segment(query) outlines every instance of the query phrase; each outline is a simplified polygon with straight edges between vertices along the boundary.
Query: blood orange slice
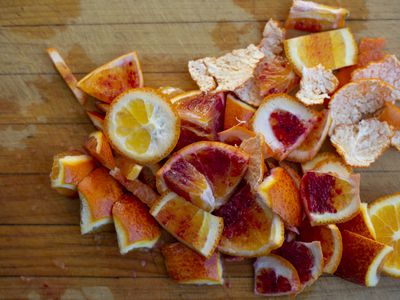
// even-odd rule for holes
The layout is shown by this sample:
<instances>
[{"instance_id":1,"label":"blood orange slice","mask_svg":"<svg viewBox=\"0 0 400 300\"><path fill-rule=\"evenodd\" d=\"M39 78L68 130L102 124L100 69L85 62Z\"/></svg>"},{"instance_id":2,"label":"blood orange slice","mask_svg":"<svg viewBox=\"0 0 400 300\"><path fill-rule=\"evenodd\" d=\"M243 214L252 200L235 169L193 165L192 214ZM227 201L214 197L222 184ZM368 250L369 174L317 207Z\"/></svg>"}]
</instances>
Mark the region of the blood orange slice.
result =
<instances>
[{"instance_id":1,"label":"blood orange slice","mask_svg":"<svg viewBox=\"0 0 400 300\"><path fill-rule=\"evenodd\" d=\"M197 142L182 149L171 156L171 157L157 173L157 188L161 193L169 189L174 192L204 209L211 211L225 203L228 199L244 175L247 169L249 159L249 155L238 148L218 142Z\"/></svg>"},{"instance_id":2,"label":"blood orange slice","mask_svg":"<svg viewBox=\"0 0 400 300\"><path fill-rule=\"evenodd\" d=\"M256 194L252 191L249 184L243 183L226 204L225 204L213 213L224 219L224 228L221 240L219 246L219 250L224 253L235 256L251 257L255 257L268 254L272 250L277 248L283 243L284 235L284 225L278 216L274 214L271 210L256 199Z\"/></svg>"},{"instance_id":3,"label":"blood orange slice","mask_svg":"<svg viewBox=\"0 0 400 300\"><path fill-rule=\"evenodd\" d=\"M282 160L292 151L302 143L313 128L316 118L313 112L308 109L291 96L284 94L277 94L265 98L263 102L255 113L252 124L252 127L254 131L263 135L266 143L277 159Z\"/></svg>"},{"instance_id":4,"label":"blood orange slice","mask_svg":"<svg viewBox=\"0 0 400 300\"><path fill-rule=\"evenodd\" d=\"M294 295L300 291L301 285L298 273L292 264L285 259L277 255L271 254L267 256L259 257L254 264L255 274L255 293L258 295L269 296L273 296Z\"/></svg>"},{"instance_id":5,"label":"blood orange slice","mask_svg":"<svg viewBox=\"0 0 400 300\"><path fill-rule=\"evenodd\" d=\"M306 213L312 226L334 223L342 223L354 217L359 211L360 204L359 189L359 175L351 175L350 178L341 178L329 173L321 173L312 171L306 173L301 180L300 193Z\"/></svg>"},{"instance_id":6,"label":"blood orange slice","mask_svg":"<svg viewBox=\"0 0 400 300\"><path fill-rule=\"evenodd\" d=\"M129 89L134 88L143 87L143 77L139 61L136 52L132 52L115 59L96 69L87 75L78 82L78 87L90 95L104 102L110 103L120 94Z\"/></svg>"}]
</instances>

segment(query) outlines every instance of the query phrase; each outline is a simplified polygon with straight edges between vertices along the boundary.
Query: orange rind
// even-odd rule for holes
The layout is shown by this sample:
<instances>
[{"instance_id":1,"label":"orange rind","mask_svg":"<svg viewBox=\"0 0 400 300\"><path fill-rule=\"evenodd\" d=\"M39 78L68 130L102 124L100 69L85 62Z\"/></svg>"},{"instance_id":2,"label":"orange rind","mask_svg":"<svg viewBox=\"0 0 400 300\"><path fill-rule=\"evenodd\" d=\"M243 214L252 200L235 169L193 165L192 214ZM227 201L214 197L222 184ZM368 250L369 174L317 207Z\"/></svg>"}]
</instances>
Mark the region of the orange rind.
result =
<instances>
[{"instance_id":1,"label":"orange rind","mask_svg":"<svg viewBox=\"0 0 400 300\"><path fill-rule=\"evenodd\" d=\"M170 277L178 283L180 284L215 285L223 285L222 271L223 272L220 254L216 252L209 258L205 258L186 246L180 243L172 243L162 247L162 253L164 257L167 271Z\"/></svg>"},{"instance_id":2,"label":"orange rind","mask_svg":"<svg viewBox=\"0 0 400 300\"><path fill-rule=\"evenodd\" d=\"M240 149L249 154L249 158L248 167L244 176L244 180L250 185L253 191L257 191L258 186L263 180L265 171L264 156L264 146L265 148L264 138L259 134L254 137L244 140L240 145Z\"/></svg>"},{"instance_id":3,"label":"orange rind","mask_svg":"<svg viewBox=\"0 0 400 300\"><path fill-rule=\"evenodd\" d=\"M168 99L171 99L185 92L182 89L170 86L161 86L163 87L159 87L158 90L161 94L165 95Z\"/></svg>"},{"instance_id":4,"label":"orange rind","mask_svg":"<svg viewBox=\"0 0 400 300\"><path fill-rule=\"evenodd\" d=\"M102 131L104 126L104 115L95 111L88 111L86 112L93 125L95 126L95 128Z\"/></svg>"},{"instance_id":5,"label":"orange rind","mask_svg":"<svg viewBox=\"0 0 400 300\"><path fill-rule=\"evenodd\" d=\"M347 230L351 232L356 233L370 239L376 240L376 235L375 230L368 212L368 205L365 203L361 203L360 208L360 212L354 217L348 221L343 223L337 224L340 231Z\"/></svg>"},{"instance_id":6,"label":"orange rind","mask_svg":"<svg viewBox=\"0 0 400 300\"><path fill-rule=\"evenodd\" d=\"M98 101L96 101L95 104L96 108L102 112L105 113L107 113L109 109L110 105L110 104Z\"/></svg>"},{"instance_id":7,"label":"orange rind","mask_svg":"<svg viewBox=\"0 0 400 300\"><path fill-rule=\"evenodd\" d=\"M87 139L84 145L85 149L87 150L89 154L95 158L105 167L111 170L116 167L115 162L113 154L111 148L107 139L102 131L97 131L90 134Z\"/></svg>"},{"instance_id":8,"label":"orange rind","mask_svg":"<svg viewBox=\"0 0 400 300\"><path fill-rule=\"evenodd\" d=\"M336 154L327 152L320 153L310 161L302 164L303 173L310 171L325 173L331 173L338 177L347 178L353 173L352 168L346 165L341 157Z\"/></svg>"},{"instance_id":9,"label":"orange rind","mask_svg":"<svg viewBox=\"0 0 400 300\"><path fill-rule=\"evenodd\" d=\"M242 142L248 139L256 136L256 134L245 127L241 125L236 125L234 126L218 133L218 140L223 143L235 146L239 146Z\"/></svg>"},{"instance_id":10,"label":"orange rind","mask_svg":"<svg viewBox=\"0 0 400 300\"><path fill-rule=\"evenodd\" d=\"M226 101L224 117L224 124L223 129L226 130L236 125L247 126L249 121L254 114L256 110L250 105L238 99L232 94L228 94L226 97Z\"/></svg>"},{"instance_id":11,"label":"orange rind","mask_svg":"<svg viewBox=\"0 0 400 300\"><path fill-rule=\"evenodd\" d=\"M127 179L131 181L137 179L139 176L143 168L144 167L136 163L130 159L122 155L116 155L115 158L115 165L120 171L123 176Z\"/></svg>"},{"instance_id":12,"label":"orange rind","mask_svg":"<svg viewBox=\"0 0 400 300\"><path fill-rule=\"evenodd\" d=\"M203 256L209 258L213 255L220 240L223 228L223 219L213 215L199 208L172 192L161 195L158 201L153 204L150 211L154 218L158 221L161 226L177 239Z\"/></svg>"},{"instance_id":13,"label":"orange rind","mask_svg":"<svg viewBox=\"0 0 400 300\"><path fill-rule=\"evenodd\" d=\"M99 167L92 172L81 181L78 185L78 190L81 203L81 234L87 234L101 227L102 226L113 222L112 215L112 207L115 202L119 200L123 193L122 188L116 180L108 174L108 170L102 167Z\"/></svg>"},{"instance_id":14,"label":"orange rind","mask_svg":"<svg viewBox=\"0 0 400 300\"><path fill-rule=\"evenodd\" d=\"M78 87L88 94L106 103L110 103L118 96L129 89L143 87L143 77L139 61L136 52L131 52L115 59L99 67L87 75L77 83Z\"/></svg>"},{"instance_id":15,"label":"orange rind","mask_svg":"<svg viewBox=\"0 0 400 300\"><path fill-rule=\"evenodd\" d=\"M158 224L150 214L148 208L140 201L135 197L133 195L125 194L119 200L115 202L112 208L112 215L117 235L119 248L121 254L125 254L135 249L142 248L153 248L155 244L161 236L161 231Z\"/></svg>"},{"instance_id":16,"label":"orange rind","mask_svg":"<svg viewBox=\"0 0 400 300\"><path fill-rule=\"evenodd\" d=\"M384 107L381 113L379 114L378 119L383 122L386 122L396 130L400 130L400 108L394 104L389 102L385 102Z\"/></svg>"}]
</instances>

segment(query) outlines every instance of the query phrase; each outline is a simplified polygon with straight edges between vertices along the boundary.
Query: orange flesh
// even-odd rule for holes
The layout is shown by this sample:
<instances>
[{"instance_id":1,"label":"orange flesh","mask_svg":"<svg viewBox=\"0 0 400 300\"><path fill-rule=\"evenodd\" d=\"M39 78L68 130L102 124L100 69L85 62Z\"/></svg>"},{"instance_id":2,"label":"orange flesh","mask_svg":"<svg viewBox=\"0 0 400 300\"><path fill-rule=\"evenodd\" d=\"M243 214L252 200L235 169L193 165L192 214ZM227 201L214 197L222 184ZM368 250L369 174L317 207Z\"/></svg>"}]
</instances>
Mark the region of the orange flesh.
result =
<instances>
[{"instance_id":1,"label":"orange flesh","mask_svg":"<svg viewBox=\"0 0 400 300\"><path fill-rule=\"evenodd\" d=\"M242 121L247 123L251 118L254 115L255 109L247 104L235 98L231 95L228 95L226 99L225 111L224 118L224 127L223 125L224 130L228 129L238 124Z\"/></svg>"},{"instance_id":2,"label":"orange flesh","mask_svg":"<svg viewBox=\"0 0 400 300\"><path fill-rule=\"evenodd\" d=\"M99 142L96 137L97 136L89 136L89 137L84 145L84 146L90 154L91 155L97 159L102 165L109 169L113 169L115 167L115 163L113 155L111 148L107 139L103 133L98 134ZM100 141L101 145L101 146L98 153L97 150L98 144Z\"/></svg>"}]
</instances>

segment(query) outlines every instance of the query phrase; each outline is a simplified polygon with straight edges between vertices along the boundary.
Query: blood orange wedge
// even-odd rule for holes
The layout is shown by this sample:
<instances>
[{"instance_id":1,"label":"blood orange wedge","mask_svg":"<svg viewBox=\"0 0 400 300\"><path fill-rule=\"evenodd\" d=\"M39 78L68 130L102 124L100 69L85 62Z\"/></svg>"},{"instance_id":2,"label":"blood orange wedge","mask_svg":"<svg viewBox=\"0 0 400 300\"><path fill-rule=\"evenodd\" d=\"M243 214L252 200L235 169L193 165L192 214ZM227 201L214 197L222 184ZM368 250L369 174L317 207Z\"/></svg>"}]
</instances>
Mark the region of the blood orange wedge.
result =
<instances>
[{"instance_id":1,"label":"blood orange wedge","mask_svg":"<svg viewBox=\"0 0 400 300\"><path fill-rule=\"evenodd\" d=\"M316 120L314 113L308 109L291 96L284 94L277 94L265 98L253 117L252 126L254 131L263 135L267 145L274 154L275 158L282 160L292 151L303 142L312 129Z\"/></svg>"},{"instance_id":2,"label":"blood orange wedge","mask_svg":"<svg viewBox=\"0 0 400 300\"><path fill-rule=\"evenodd\" d=\"M299 195L299 191L293 179L285 169L280 167L276 167L271 170L269 176L265 178L258 188L258 194L266 205L269 207L282 218L285 223L290 226L295 227L299 226L301 223L303 215L301 201Z\"/></svg>"},{"instance_id":3,"label":"blood orange wedge","mask_svg":"<svg viewBox=\"0 0 400 300\"><path fill-rule=\"evenodd\" d=\"M249 161L247 170L244 176L244 180L250 185L253 191L257 191L258 186L263 180L265 171L264 156L264 139L259 133L257 136L245 140L241 143L240 148L249 155Z\"/></svg>"},{"instance_id":4,"label":"blood orange wedge","mask_svg":"<svg viewBox=\"0 0 400 300\"><path fill-rule=\"evenodd\" d=\"M159 200L152 206L150 212L163 227L178 240L207 258L211 257L219 243L222 234L223 226L223 219L213 215L199 208L172 192L170 192L161 196Z\"/></svg>"},{"instance_id":5,"label":"blood orange wedge","mask_svg":"<svg viewBox=\"0 0 400 300\"><path fill-rule=\"evenodd\" d=\"M255 292L257 295L268 296L274 296L295 295L300 291L301 285L298 273L292 264L285 259L277 255L271 254L267 256L259 257L254 264L255 274Z\"/></svg>"},{"instance_id":6,"label":"blood orange wedge","mask_svg":"<svg viewBox=\"0 0 400 300\"><path fill-rule=\"evenodd\" d=\"M311 32L316 32L341 28L345 26L345 19L350 13L347 9L334 7L317 3L316 2L308 1L294 0L287 19L284 28L300 30Z\"/></svg>"},{"instance_id":7,"label":"blood orange wedge","mask_svg":"<svg viewBox=\"0 0 400 300\"><path fill-rule=\"evenodd\" d=\"M333 224L318 226L311 227L308 223L309 222L305 222L300 228L300 241L307 242L320 241L323 255L323 272L330 274L333 274L336 270L340 262L342 255L342 241L341 234L337 226Z\"/></svg>"},{"instance_id":8,"label":"blood orange wedge","mask_svg":"<svg viewBox=\"0 0 400 300\"><path fill-rule=\"evenodd\" d=\"M174 148L178 140L180 132L180 119L174 107L159 93L155 90L150 88L138 88L129 90L119 95L111 105L106 117L105 124L105 132L113 147L119 152L131 159L139 163L155 163L166 157Z\"/></svg>"},{"instance_id":9,"label":"blood orange wedge","mask_svg":"<svg viewBox=\"0 0 400 300\"><path fill-rule=\"evenodd\" d=\"M234 145L238 146L245 140L255 136L256 134L252 131L248 130L248 129L241 125L236 125L228 129L218 133L218 140L222 142L230 145Z\"/></svg>"},{"instance_id":10,"label":"blood orange wedge","mask_svg":"<svg viewBox=\"0 0 400 300\"><path fill-rule=\"evenodd\" d=\"M71 197L77 195L77 186L81 180L83 180L95 167L95 162L93 158L77 150L68 151L57 154L53 157L53 162L51 171L50 175L51 183L51 187L59 193L63 195Z\"/></svg>"},{"instance_id":11,"label":"blood orange wedge","mask_svg":"<svg viewBox=\"0 0 400 300\"><path fill-rule=\"evenodd\" d=\"M104 115L95 111L88 111L86 112L93 125L94 125L96 129L101 130L103 130L104 124Z\"/></svg>"},{"instance_id":12,"label":"blood orange wedge","mask_svg":"<svg viewBox=\"0 0 400 300\"><path fill-rule=\"evenodd\" d=\"M306 213L312 226L334 223L342 223L354 217L359 211L360 204L359 189L359 175L351 175L350 178L341 178L329 173L321 173L312 171L306 173L301 180L300 193Z\"/></svg>"},{"instance_id":13,"label":"blood orange wedge","mask_svg":"<svg viewBox=\"0 0 400 300\"><path fill-rule=\"evenodd\" d=\"M357 56L358 50L355 42L354 37L349 28L340 29L307 35L285 40L284 45L285 52L287 57L292 64L296 72L300 75L302 72L303 67L314 67L321 63L326 69L335 70L347 66L354 65L357 61Z\"/></svg>"},{"instance_id":14,"label":"blood orange wedge","mask_svg":"<svg viewBox=\"0 0 400 300\"><path fill-rule=\"evenodd\" d=\"M139 61L136 52L132 52L117 58L94 70L78 82L78 87L90 95L104 102L110 103L118 96L125 91L129 89L141 87L143 86L143 77Z\"/></svg>"},{"instance_id":15,"label":"blood orange wedge","mask_svg":"<svg viewBox=\"0 0 400 300\"><path fill-rule=\"evenodd\" d=\"M122 155L117 154L115 157L115 164L116 166L124 177L129 180L134 180L138 178L143 168L144 167L136 163L130 159Z\"/></svg>"},{"instance_id":16,"label":"blood orange wedge","mask_svg":"<svg viewBox=\"0 0 400 300\"><path fill-rule=\"evenodd\" d=\"M97 131L90 134L87 139L84 145L85 149L89 152L89 154L95 158L104 166L109 169L113 169L116 165L112 151L108 141L102 131Z\"/></svg>"},{"instance_id":17,"label":"blood orange wedge","mask_svg":"<svg viewBox=\"0 0 400 300\"><path fill-rule=\"evenodd\" d=\"M301 285L301 290L309 286L317 280L321 275L323 271L323 255L320 241L314 241L309 243L297 241L292 241L290 242L285 242L280 248L275 251L276 253L290 262L294 266L298 273Z\"/></svg>"},{"instance_id":18,"label":"blood orange wedge","mask_svg":"<svg viewBox=\"0 0 400 300\"><path fill-rule=\"evenodd\" d=\"M389 254L387 260L383 266L383 271L387 274L394 277L400 278L400 222L399 218L400 214L400 193L395 194L382 197L369 204L369 214L376 233L376 240L393 247L393 253Z\"/></svg>"},{"instance_id":19,"label":"blood orange wedge","mask_svg":"<svg viewBox=\"0 0 400 300\"><path fill-rule=\"evenodd\" d=\"M217 134L223 127L223 123L225 104L225 97L223 93L203 93L200 91L192 91L190 92L186 92L171 99L171 101L176 109L181 120L181 135L176 148L178 149L195 142L205 140L217 140Z\"/></svg>"},{"instance_id":20,"label":"blood orange wedge","mask_svg":"<svg viewBox=\"0 0 400 300\"><path fill-rule=\"evenodd\" d=\"M336 275L342 278L358 284L370 287L378 285L383 264L393 250L393 248L381 243L351 232L347 230L342 231L343 250L341 262L335 274Z\"/></svg>"},{"instance_id":21,"label":"blood orange wedge","mask_svg":"<svg viewBox=\"0 0 400 300\"><path fill-rule=\"evenodd\" d=\"M337 224L338 228L341 230L339 231L347 230L358 234L368 238L371 239L375 240L376 238L376 234L368 212L368 205L365 203L361 203L360 208L360 212L354 217L348 221L343 223Z\"/></svg>"},{"instance_id":22,"label":"blood orange wedge","mask_svg":"<svg viewBox=\"0 0 400 300\"><path fill-rule=\"evenodd\" d=\"M96 169L87 176L79 183L78 188L79 195L81 202L81 233L86 234L106 224L113 222L112 215L112 207L115 202L119 200L123 193L122 188L115 179L108 174L108 170L102 167Z\"/></svg>"},{"instance_id":23,"label":"blood orange wedge","mask_svg":"<svg viewBox=\"0 0 400 300\"><path fill-rule=\"evenodd\" d=\"M342 158L337 155L333 153L328 152L320 153L312 160L303 164L302 163L302 167L303 173L310 171L325 173L332 173L336 176L344 178L348 178L352 173L352 168L346 165L342 159Z\"/></svg>"},{"instance_id":24,"label":"blood orange wedge","mask_svg":"<svg viewBox=\"0 0 400 300\"><path fill-rule=\"evenodd\" d=\"M118 201L114 203L112 210L112 215L117 235L119 248L121 254L125 254L132 250L139 248L152 248L161 236L161 231L157 223L150 214L147 207L134 196L126 194L121 197Z\"/></svg>"},{"instance_id":25,"label":"blood orange wedge","mask_svg":"<svg viewBox=\"0 0 400 300\"><path fill-rule=\"evenodd\" d=\"M313 159L320 149L327 136L331 122L331 119L327 110L323 110L323 111L316 113L318 115L317 120L313 128L310 133L300 145L300 146L295 149L287 155L287 160L302 163Z\"/></svg>"},{"instance_id":26,"label":"blood orange wedge","mask_svg":"<svg viewBox=\"0 0 400 300\"><path fill-rule=\"evenodd\" d=\"M49 48L48 47L47 52L49 56L57 70L60 74L81 105L85 105L86 101L87 101L88 95L86 94L81 90L77 87L77 80L71 71L58 51L54 48Z\"/></svg>"},{"instance_id":27,"label":"blood orange wedge","mask_svg":"<svg viewBox=\"0 0 400 300\"><path fill-rule=\"evenodd\" d=\"M224 117L224 124L223 129L226 130L238 124L246 126L248 122L254 114L256 110L248 104L238 99L232 94L228 94L226 98L226 103Z\"/></svg>"},{"instance_id":28,"label":"blood orange wedge","mask_svg":"<svg viewBox=\"0 0 400 300\"><path fill-rule=\"evenodd\" d=\"M184 148L179 151L174 153L171 157L157 173L157 188L161 194L168 189L177 193L177 194L201 208L211 211L225 203L243 177L247 169L249 159L249 155L238 148L218 142L197 142Z\"/></svg>"},{"instance_id":29,"label":"blood orange wedge","mask_svg":"<svg viewBox=\"0 0 400 300\"><path fill-rule=\"evenodd\" d=\"M234 194L227 203L214 212L214 214L223 218L224 222L224 227L222 237L218 249L223 253L234 256L255 257L268 254L272 250L277 248L283 243L284 235L284 225L278 216L274 214L271 210L256 199L256 194L252 192L249 184L243 183Z\"/></svg>"},{"instance_id":30,"label":"blood orange wedge","mask_svg":"<svg viewBox=\"0 0 400 300\"><path fill-rule=\"evenodd\" d=\"M219 285L223 284L222 271L222 264L220 255L217 251L209 258L205 258L186 246L180 243L172 243L162 247L162 253L165 259L165 264L170 277L180 284L196 284Z\"/></svg>"}]
</instances>

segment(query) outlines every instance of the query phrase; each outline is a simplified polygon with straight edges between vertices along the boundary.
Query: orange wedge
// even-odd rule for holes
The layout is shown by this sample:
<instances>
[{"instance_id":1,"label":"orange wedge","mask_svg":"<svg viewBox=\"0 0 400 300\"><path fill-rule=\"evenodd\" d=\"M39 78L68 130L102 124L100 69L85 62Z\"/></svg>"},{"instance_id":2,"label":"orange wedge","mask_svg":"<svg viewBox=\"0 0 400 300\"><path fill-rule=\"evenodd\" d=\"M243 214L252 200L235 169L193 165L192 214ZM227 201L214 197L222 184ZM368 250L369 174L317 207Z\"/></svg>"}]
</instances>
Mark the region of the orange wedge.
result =
<instances>
[{"instance_id":1,"label":"orange wedge","mask_svg":"<svg viewBox=\"0 0 400 300\"><path fill-rule=\"evenodd\" d=\"M255 257L268 254L272 250L276 249L282 245L284 238L284 226L279 217L275 214L266 206L256 200L256 195L251 189L249 184L245 183L241 185L228 202L215 211L214 214L223 218L224 222L224 227L221 240L218 248L222 253L234 256L251 257Z\"/></svg>"},{"instance_id":2,"label":"orange wedge","mask_svg":"<svg viewBox=\"0 0 400 300\"><path fill-rule=\"evenodd\" d=\"M78 87L90 95L106 103L110 103L119 95L129 89L141 87L143 86L143 77L139 61L136 52L132 52L115 59L96 69L87 75L78 82Z\"/></svg>"},{"instance_id":3,"label":"orange wedge","mask_svg":"<svg viewBox=\"0 0 400 300\"><path fill-rule=\"evenodd\" d=\"M241 101L232 94L228 94L226 98L225 112L224 117L224 124L223 128L226 130L238 124L246 126L248 122L254 114L256 110L253 107L246 103Z\"/></svg>"},{"instance_id":4,"label":"orange wedge","mask_svg":"<svg viewBox=\"0 0 400 300\"><path fill-rule=\"evenodd\" d=\"M178 240L207 258L211 257L219 243L222 234L223 226L223 219L213 215L197 207L174 193L170 192L161 196L159 200L152 206L150 212L163 227Z\"/></svg>"},{"instance_id":5,"label":"orange wedge","mask_svg":"<svg viewBox=\"0 0 400 300\"><path fill-rule=\"evenodd\" d=\"M338 224L337 225L340 230L340 231L347 230L358 234L368 238L371 239L375 240L376 238L376 234L368 212L368 205L365 203L361 203L360 208L360 212L353 218L346 222Z\"/></svg>"},{"instance_id":6,"label":"orange wedge","mask_svg":"<svg viewBox=\"0 0 400 300\"><path fill-rule=\"evenodd\" d=\"M122 155L116 155L115 158L115 164L116 166L124 177L129 180L134 180L138 178L143 168L144 167L136 163L130 159Z\"/></svg>"},{"instance_id":7,"label":"orange wedge","mask_svg":"<svg viewBox=\"0 0 400 300\"><path fill-rule=\"evenodd\" d=\"M393 250L393 248L381 243L351 232L347 230L342 231L343 250L341 262L335 274L340 277L355 283L369 287L376 286L379 282L382 266L387 258Z\"/></svg>"},{"instance_id":8,"label":"orange wedge","mask_svg":"<svg viewBox=\"0 0 400 300\"><path fill-rule=\"evenodd\" d=\"M125 254L132 250L139 248L152 248L161 236L161 231L157 223L149 213L148 208L133 195L124 194L117 202L115 202L112 208L112 215L117 235L119 248L121 254Z\"/></svg>"},{"instance_id":9,"label":"orange wedge","mask_svg":"<svg viewBox=\"0 0 400 300\"><path fill-rule=\"evenodd\" d=\"M286 29L293 29L311 32L316 32L341 28L345 26L345 20L350 13L347 9L334 7L317 3L316 2L308 1L294 0L290 10L289 15L286 21L285 26Z\"/></svg>"},{"instance_id":10,"label":"orange wedge","mask_svg":"<svg viewBox=\"0 0 400 300\"><path fill-rule=\"evenodd\" d=\"M73 150L60 153L54 156L53 159L52 169L50 175L51 183L51 187L61 194L67 196L75 196L77 193L77 186L81 180L85 178L95 167L95 162L93 158L77 150Z\"/></svg>"},{"instance_id":11,"label":"orange wedge","mask_svg":"<svg viewBox=\"0 0 400 300\"><path fill-rule=\"evenodd\" d=\"M53 48L49 48L48 47L47 52L54 65L76 98L81 105L85 105L86 101L87 101L88 95L82 91L82 90L77 87L77 80L69 68L60 54L57 49Z\"/></svg>"},{"instance_id":12,"label":"orange wedge","mask_svg":"<svg viewBox=\"0 0 400 300\"><path fill-rule=\"evenodd\" d=\"M98 160L102 165L111 170L116 166L111 148L107 139L102 131L97 131L90 134L87 139L84 145L85 149L89 152L89 154Z\"/></svg>"},{"instance_id":13,"label":"orange wedge","mask_svg":"<svg viewBox=\"0 0 400 300\"><path fill-rule=\"evenodd\" d=\"M385 106L380 114L378 119L381 121L385 121L395 129L400 131L400 108L396 106L396 105L389 102L385 102Z\"/></svg>"},{"instance_id":14,"label":"orange wedge","mask_svg":"<svg viewBox=\"0 0 400 300\"><path fill-rule=\"evenodd\" d=\"M383 270L386 274L400 279L400 193L389 195L382 197L369 204L369 214L376 233L376 240L394 248L394 252L389 254L387 259L383 266Z\"/></svg>"},{"instance_id":15,"label":"orange wedge","mask_svg":"<svg viewBox=\"0 0 400 300\"><path fill-rule=\"evenodd\" d=\"M121 187L115 179L108 174L108 170L102 167L96 169L87 176L79 183L78 188L79 195L81 202L81 233L85 234L89 233L106 224L113 222L112 215L112 207L115 202L119 200L123 193Z\"/></svg>"},{"instance_id":16,"label":"orange wedge","mask_svg":"<svg viewBox=\"0 0 400 300\"><path fill-rule=\"evenodd\" d=\"M267 256L259 257L254 264L255 281L255 294L265 296L273 296L296 295L301 289L301 285L298 273L294 266L287 260L277 255L271 254Z\"/></svg>"},{"instance_id":17,"label":"orange wedge","mask_svg":"<svg viewBox=\"0 0 400 300\"><path fill-rule=\"evenodd\" d=\"M248 130L248 129L241 125L236 125L228 129L218 133L218 140L222 142L230 145L234 145L238 146L245 140L255 136L256 134L252 131Z\"/></svg>"},{"instance_id":18,"label":"orange wedge","mask_svg":"<svg viewBox=\"0 0 400 300\"><path fill-rule=\"evenodd\" d=\"M296 170L294 165L289 163L285 161L280 161L279 163L279 167L281 167L286 170L287 173L289 174L293 181L295 185L298 189L300 188L300 184L301 180L300 172Z\"/></svg>"},{"instance_id":19,"label":"orange wedge","mask_svg":"<svg viewBox=\"0 0 400 300\"><path fill-rule=\"evenodd\" d=\"M308 222L304 222L300 229L300 240L306 242L320 241L321 245L324 262L323 272L330 274L334 273L338 267L341 260L342 254L342 240L340 231L336 225L332 224L320 226L315 226L313 227L308 224Z\"/></svg>"},{"instance_id":20,"label":"orange wedge","mask_svg":"<svg viewBox=\"0 0 400 300\"><path fill-rule=\"evenodd\" d=\"M324 173L331 173L338 177L347 178L353 173L352 168L348 166L344 163L343 159L336 154L328 152L320 153L310 161L303 164L302 165L303 174L309 171L314 171Z\"/></svg>"},{"instance_id":21,"label":"orange wedge","mask_svg":"<svg viewBox=\"0 0 400 300\"><path fill-rule=\"evenodd\" d=\"M167 270L170 277L180 284L194 284L221 285L223 284L222 271L222 263L220 255L218 252L214 253L210 258L205 258L186 246L180 243L173 243L162 247L162 253L164 257Z\"/></svg>"},{"instance_id":22,"label":"orange wedge","mask_svg":"<svg viewBox=\"0 0 400 300\"><path fill-rule=\"evenodd\" d=\"M263 180L265 171L264 156L264 139L259 133L257 136L243 141L240 146L243 151L249 154L249 161L247 170L244 176L244 180L250 185L253 191L257 191L258 186Z\"/></svg>"},{"instance_id":23,"label":"orange wedge","mask_svg":"<svg viewBox=\"0 0 400 300\"><path fill-rule=\"evenodd\" d=\"M89 118L95 127L95 128L99 130L103 130L104 122L104 115L94 111L88 111L86 112Z\"/></svg>"},{"instance_id":24,"label":"orange wedge","mask_svg":"<svg viewBox=\"0 0 400 300\"><path fill-rule=\"evenodd\" d=\"M280 216L287 225L294 227L300 226L302 220L303 214L301 202L299 195L299 191L293 179L285 169L281 167L276 167L271 170L269 176L265 178L258 188L258 193L264 203Z\"/></svg>"},{"instance_id":25,"label":"orange wedge","mask_svg":"<svg viewBox=\"0 0 400 300\"><path fill-rule=\"evenodd\" d=\"M105 124L105 131L114 149L127 157L139 163L155 163L166 157L173 149L178 141L180 130L180 119L176 110L164 96L155 90L150 88L140 88L129 90L123 93L116 98L111 105L106 117Z\"/></svg>"},{"instance_id":26,"label":"orange wedge","mask_svg":"<svg viewBox=\"0 0 400 300\"><path fill-rule=\"evenodd\" d=\"M298 74L301 75L303 67L311 68L321 64L327 69L335 70L344 67L356 64L358 51L357 46L355 42L354 37L349 28L340 29L307 35L290 39L284 41L284 47L286 55Z\"/></svg>"}]
</instances>

